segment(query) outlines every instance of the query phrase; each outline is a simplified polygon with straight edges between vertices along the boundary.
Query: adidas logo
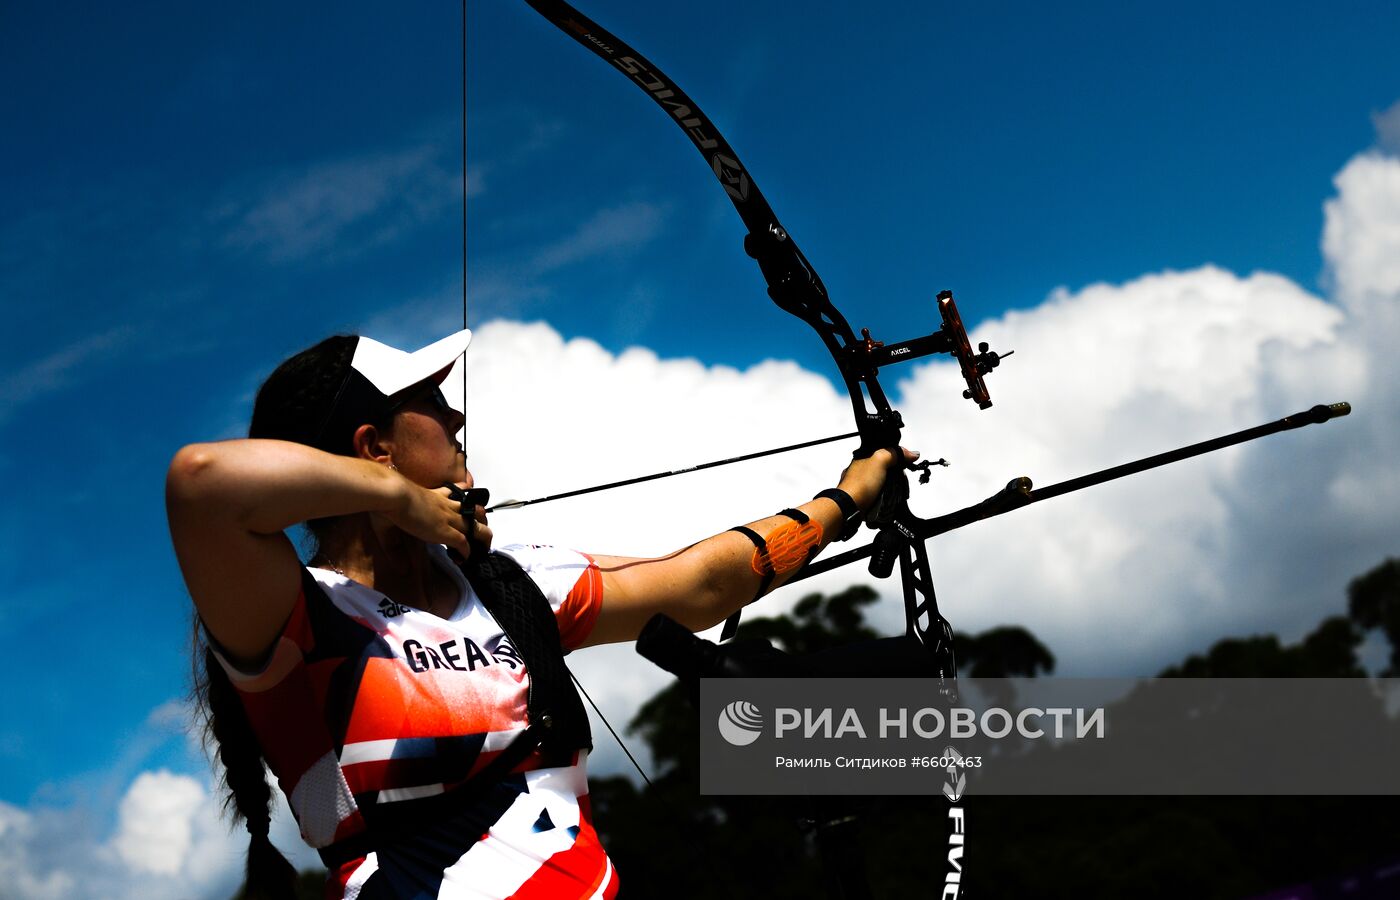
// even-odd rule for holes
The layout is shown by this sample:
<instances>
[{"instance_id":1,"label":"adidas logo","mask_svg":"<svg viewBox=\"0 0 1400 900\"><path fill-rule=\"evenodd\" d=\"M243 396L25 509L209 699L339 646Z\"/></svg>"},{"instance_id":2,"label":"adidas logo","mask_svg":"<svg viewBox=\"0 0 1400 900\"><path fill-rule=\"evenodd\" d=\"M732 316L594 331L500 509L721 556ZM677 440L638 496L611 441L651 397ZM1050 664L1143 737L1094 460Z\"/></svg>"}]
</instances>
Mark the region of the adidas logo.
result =
<instances>
[{"instance_id":1,"label":"adidas logo","mask_svg":"<svg viewBox=\"0 0 1400 900\"><path fill-rule=\"evenodd\" d=\"M378 610L386 619L400 616L410 611L410 607L399 604L386 597L381 600L378 606Z\"/></svg>"}]
</instances>

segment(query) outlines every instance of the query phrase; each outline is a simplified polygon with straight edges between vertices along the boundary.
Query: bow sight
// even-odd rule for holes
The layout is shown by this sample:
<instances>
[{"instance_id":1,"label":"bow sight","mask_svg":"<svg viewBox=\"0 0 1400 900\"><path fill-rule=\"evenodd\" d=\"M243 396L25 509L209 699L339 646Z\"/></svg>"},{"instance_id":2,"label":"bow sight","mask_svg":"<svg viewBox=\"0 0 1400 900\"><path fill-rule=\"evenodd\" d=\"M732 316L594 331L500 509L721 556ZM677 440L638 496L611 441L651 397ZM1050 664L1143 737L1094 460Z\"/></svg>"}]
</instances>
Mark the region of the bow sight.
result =
<instances>
[{"instance_id":1,"label":"bow sight","mask_svg":"<svg viewBox=\"0 0 1400 900\"><path fill-rule=\"evenodd\" d=\"M950 353L955 357L968 388L962 392L964 398L974 400L982 410L993 406L983 378L1014 352L998 353L991 351L987 342L979 342L978 353L974 354L951 291L943 290L936 297L942 324L937 331L929 335L893 344L872 340L869 329L861 328L862 340L848 348L854 366L866 368L873 373L881 367L938 353ZM927 481L926 470L920 481Z\"/></svg>"}]
</instances>

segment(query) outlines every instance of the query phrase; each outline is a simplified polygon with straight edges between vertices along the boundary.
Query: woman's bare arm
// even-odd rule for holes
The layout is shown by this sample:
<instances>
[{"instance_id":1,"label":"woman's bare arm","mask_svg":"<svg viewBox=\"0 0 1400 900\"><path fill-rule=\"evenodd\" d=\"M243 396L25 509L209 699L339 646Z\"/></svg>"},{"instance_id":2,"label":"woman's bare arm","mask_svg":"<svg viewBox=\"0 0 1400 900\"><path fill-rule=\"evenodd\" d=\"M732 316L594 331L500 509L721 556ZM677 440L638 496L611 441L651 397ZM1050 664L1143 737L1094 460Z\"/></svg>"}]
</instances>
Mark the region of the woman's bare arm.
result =
<instances>
[{"instance_id":1,"label":"woman's bare arm","mask_svg":"<svg viewBox=\"0 0 1400 900\"><path fill-rule=\"evenodd\" d=\"M603 576L603 602L596 623L584 645L635 640L644 624L656 613L665 613L695 632L712 627L751 602L763 579L753 568L755 546L746 536L729 530L668 555L652 559L594 556ZM864 511L874 504L895 456L889 451L881 451L867 459L856 460L844 471L840 485ZM823 527L819 550L839 535L844 522L837 502L824 498L803 503L798 509ZM747 527L765 538L793 522L789 517L773 516L749 523ZM775 575L768 589L776 588L801 569L796 568Z\"/></svg>"},{"instance_id":2,"label":"woman's bare arm","mask_svg":"<svg viewBox=\"0 0 1400 900\"><path fill-rule=\"evenodd\" d=\"M310 519L364 512L383 513L408 533L470 554L458 505L442 492L419 487L383 465L368 460L329 454L300 444L268 440L235 440L186 446L175 455L168 472L166 494L168 518L177 559L201 619L219 644L240 662L260 659L280 632L300 591L300 562L283 529Z\"/></svg>"}]
</instances>

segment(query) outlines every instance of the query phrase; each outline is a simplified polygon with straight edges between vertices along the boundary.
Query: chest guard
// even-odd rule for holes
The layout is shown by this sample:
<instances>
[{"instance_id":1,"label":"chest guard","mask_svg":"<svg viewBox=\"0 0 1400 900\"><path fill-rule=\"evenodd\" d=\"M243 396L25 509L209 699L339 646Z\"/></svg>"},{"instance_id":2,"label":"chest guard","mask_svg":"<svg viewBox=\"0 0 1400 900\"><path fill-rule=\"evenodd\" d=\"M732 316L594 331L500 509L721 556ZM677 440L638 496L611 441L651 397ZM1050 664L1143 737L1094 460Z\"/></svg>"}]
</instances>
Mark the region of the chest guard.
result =
<instances>
[{"instance_id":1,"label":"chest guard","mask_svg":"<svg viewBox=\"0 0 1400 900\"><path fill-rule=\"evenodd\" d=\"M459 564L462 573L523 660L530 677L527 701L531 730L539 736L539 748L549 765L565 763L574 750L592 747L591 734L586 712L566 666L554 610L538 586L515 560L501 553L477 553Z\"/></svg>"}]
</instances>

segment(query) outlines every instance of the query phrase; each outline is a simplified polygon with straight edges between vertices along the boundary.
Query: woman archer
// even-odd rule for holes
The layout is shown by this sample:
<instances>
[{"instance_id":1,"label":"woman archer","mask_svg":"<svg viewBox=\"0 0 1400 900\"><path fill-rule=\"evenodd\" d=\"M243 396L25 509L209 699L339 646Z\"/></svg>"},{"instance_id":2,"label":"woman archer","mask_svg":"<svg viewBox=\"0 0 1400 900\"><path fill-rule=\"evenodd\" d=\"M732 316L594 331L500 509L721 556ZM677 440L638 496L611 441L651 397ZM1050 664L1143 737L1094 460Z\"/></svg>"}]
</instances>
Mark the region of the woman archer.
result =
<instances>
[{"instance_id":1,"label":"woman archer","mask_svg":"<svg viewBox=\"0 0 1400 900\"><path fill-rule=\"evenodd\" d=\"M231 809L249 830L248 896L291 896L292 869L268 840L271 796L264 774L273 771L308 844L319 851L329 870L328 898L454 897L613 897L620 882L590 822L586 779L588 723L563 666L563 653L597 644L633 640L652 615L664 612L695 632L715 625L787 578L877 498L889 468L913 456L886 449L849 464L837 486L798 506L653 559L639 560L536 546L491 547L491 533L456 436L464 417L446 402L438 385L471 340L466 329L410 354L360 336L334 336L288 359L269 376L256 397L248 439L189 445L175 454L167 479L167 506L174 548L196 610L196 692L225 774ZM303 522L316 545L305 566L283 530Z\"/></svg>"}]
</instances>

